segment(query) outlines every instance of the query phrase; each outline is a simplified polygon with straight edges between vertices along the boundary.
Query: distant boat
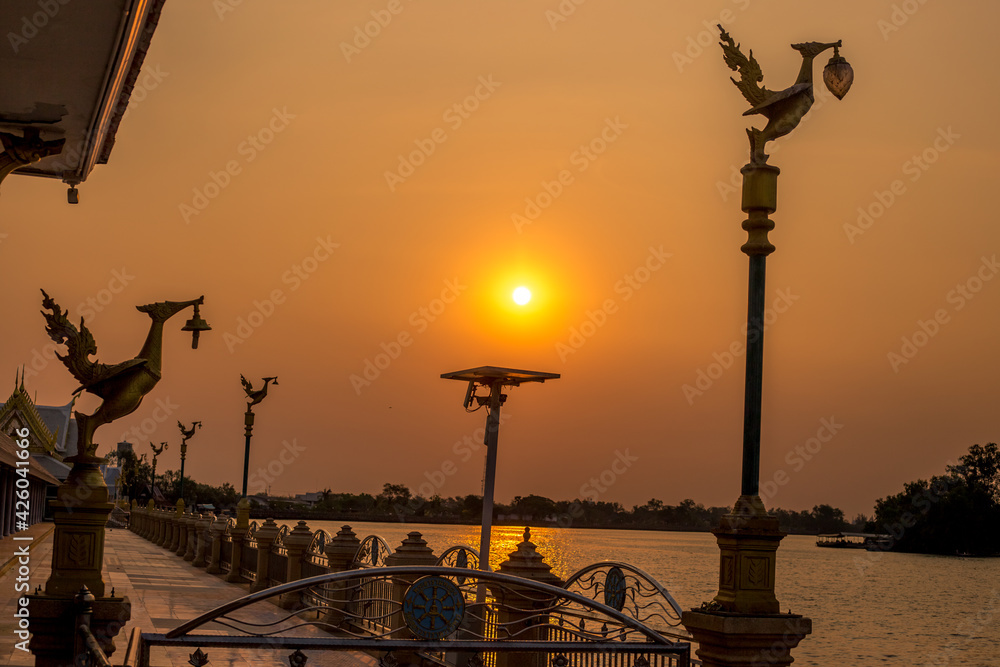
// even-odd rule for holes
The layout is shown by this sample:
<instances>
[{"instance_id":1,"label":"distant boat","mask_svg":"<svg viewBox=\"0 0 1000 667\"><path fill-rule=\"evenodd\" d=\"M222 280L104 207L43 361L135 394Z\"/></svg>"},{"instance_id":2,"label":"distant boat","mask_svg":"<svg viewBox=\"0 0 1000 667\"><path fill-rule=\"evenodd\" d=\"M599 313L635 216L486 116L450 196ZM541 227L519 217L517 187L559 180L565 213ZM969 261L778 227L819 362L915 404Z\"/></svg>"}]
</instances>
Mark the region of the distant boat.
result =
<instances>
[{"instance_id":1,"label":"distant boat","mask_svg":"<svg viewBox=\"0 0 1000 667\"><path fill-rule=\"evenodd\" d=\"M835 548L842 548L865 549L872 551L879 550L888 550L890 537L886 535L867 533L840 532L831 534L818 534L816 545L820 547Z\"/></svg>"}]
</instances>

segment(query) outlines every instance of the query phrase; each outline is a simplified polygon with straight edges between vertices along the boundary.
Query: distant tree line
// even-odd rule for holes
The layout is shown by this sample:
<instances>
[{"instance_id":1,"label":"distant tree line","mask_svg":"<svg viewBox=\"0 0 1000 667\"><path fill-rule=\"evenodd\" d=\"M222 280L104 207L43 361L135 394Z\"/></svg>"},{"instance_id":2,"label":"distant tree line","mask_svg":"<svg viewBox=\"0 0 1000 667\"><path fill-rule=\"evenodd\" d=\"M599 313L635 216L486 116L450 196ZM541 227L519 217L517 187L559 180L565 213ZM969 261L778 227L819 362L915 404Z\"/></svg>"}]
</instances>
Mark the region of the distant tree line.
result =
<instances>
[{"instance_id":1,"label":"distant tree line","mask_svg":"<svg viewBox=\"0 0 1000 667\"><path fill-rule=\"evenodd\" d=\"M869 531L887 534L889 538L888 549L907 552L956 555L1000 555L1000 452L996 443L974 444L961 458L959 464L946 466L945 474L906 483L901 493L880 499L876 503L874 520L866 527Z\"/></svg>"},{"instance_id":2,"label":"distant tree line","mask_svg":"<svg viewBox=\"0 0 1000 667\"><path fill-rule=\"evenodd\" d=\"M627 510L620 503L579 499L557 501L533 494L515 497L509 504L494 503L494 523L540 526L708 531L718 526L722 516L730 511L731 507L707 507L688 498L675 505L667 505L656 498ZM483 499L478 495L444 497L437 495L427 498L415 494L404 484L385 483L380 494L334 493L330 488L320 492L318 502L309 506L295 500L270 498L265 506L252 500L251 516L263 517L348 521L386 521L478 524L481 520ZM868 519L860 515L852 522L846 521L842 510L824 504L802 511L775 509L769 511L779 518L782 529L795 534L833 533L845 530L861 530ZM122 494L143 504L150 498L152 467L145 454L124 451L111 453L108 458L117 462L121 470ZM199 483L185 474L185 505L212 504L218 511L235 509L240 493L229 482L217 487ZM166 504L174 505L180 496L180 471L168 470L157 474L157 486Z\"/></svg>"},{"instance_id":3,"label":"distant tree line","mask_svg":"<svg viewBox=\"0 0 1000 667\"><path fill-rule=\"evenodd\" d=\"M494 523L545 526L706 531L718 527L721 516L731 511L730 507L706 507L689 498L674 506L653 498L645 504L626 509L620 503L589 500L557 501L533 494L526 496L515 496L510 504L494 503ZM413 494L406 485L386 483L378 495L341 493L324 490L316 504L307 508L291 500L271 500L267 508L260 508L253 514L287 518L311 518L324 520L389 521L479 524L482 512L482 497L478 495L444 497L437 495L427 498ZM867 520L864 516L857 517L853 523L846 522L842 511L829 505L817 505L810 511L770 510L778 518L783 529L793 533L810 534L861 529Z\"/></svg>"}]
</instances>

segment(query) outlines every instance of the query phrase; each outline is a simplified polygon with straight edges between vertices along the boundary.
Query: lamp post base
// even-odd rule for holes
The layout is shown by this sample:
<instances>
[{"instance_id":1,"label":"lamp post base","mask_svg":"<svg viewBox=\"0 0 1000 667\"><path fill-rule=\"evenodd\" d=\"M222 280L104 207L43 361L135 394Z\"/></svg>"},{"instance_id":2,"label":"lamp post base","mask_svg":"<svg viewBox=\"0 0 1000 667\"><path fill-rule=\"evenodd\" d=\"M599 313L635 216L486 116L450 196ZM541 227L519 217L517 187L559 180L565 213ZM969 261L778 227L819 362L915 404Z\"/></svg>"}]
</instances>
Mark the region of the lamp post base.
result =
<instances>
[{"instance_id":1,"label":"lamp post base","mask_svg":"<svg viewBox=\"0 0 1000 667\"><path fill-rule=\"evenodd\" d=\"M719 528L714 531L720 550L719 592L714 599L713 607L724 612L744 614L776 614L780 612L780 606L774 592L775 580L776 550L785 533L780 530L777 518L767 514L759 497L755 496L741 496L732 512L722 517Z\"/></svg>"},{"instance_id":2,"label":"lamp post base","mask_svg":"<svg viewBox=\"0 0 1000 667\"><path fill-rule=\"evenodd\" d=\"M693 610L682 612L682 622L699 646L696 652L704 667L759 667L763 665L786 667L793 662L791 652L803 638L812 632L812 620L799 615L787 614L763 615L734 614L722 612Z\"/></svg>"}]
</instances>

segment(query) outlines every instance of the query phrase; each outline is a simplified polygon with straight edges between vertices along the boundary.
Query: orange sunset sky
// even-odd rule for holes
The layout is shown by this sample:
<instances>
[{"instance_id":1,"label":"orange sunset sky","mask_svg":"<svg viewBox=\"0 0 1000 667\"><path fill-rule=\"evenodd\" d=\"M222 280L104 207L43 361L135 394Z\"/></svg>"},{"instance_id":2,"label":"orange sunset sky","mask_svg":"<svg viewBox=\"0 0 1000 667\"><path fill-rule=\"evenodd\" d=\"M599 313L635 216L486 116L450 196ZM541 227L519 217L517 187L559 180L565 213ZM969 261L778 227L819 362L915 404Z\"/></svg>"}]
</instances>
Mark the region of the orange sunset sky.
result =
<instances>
[{"instance_id":1,"label":"orange sunset sky","mask_svg":"<svg viewBox=\"0 0 1000 667\"><path fill-rule=\"evenodd\" d=\"M480 493L484 454L460 443L483 426L486 412L463 413L464 385L439 379L443 372L490 364L562 374L561 380L511 390L500 435L497 500L533 493L560 500L586 496L630 506L655 498L727 506L739 496L747 277L738 170L748 159L746 109L718 47L717 22L757 57L772 91L792 85L802 60L790 42L841 40L857 80L842 102L818 81L830 51L816 58L817 103L796 132L768 147L781 172L768 269L761 474L766 505L798 510L829 502L852 517L913 479L939 473L973 444L997 441L1000 234L995 205L1000 107L994 51L1000 4L985 1L941 2L679 2L576 0L296 2L168 0L108 164L95 169L71 207L59 182L13 175L3 183L0 205L1 369L11 390L16 368L27 365L26 388L44 405L68 404L77 382L52 356L41 314L41 288L91 328L106 364L134 357L149 325L134 305L206 295L202 314L214 328L193 351L180 314L167 324L162 380L136 413L96 432L104 454L125 436L148 454L148 442L172 442L157 470L179 469L177 420L205 424L190 444L186 472L200 482L241 484L245 399L238 376L280 378L257 411L250 471L272 467L271 493L379 491L385 481L447 496ZM517 285L529 286L535 298L523 308L510 299ZM89 413L99 400L86 395L76 405ZM262 477L251 475L251 491L264 491Z\"/></svg>"}]
</instances>

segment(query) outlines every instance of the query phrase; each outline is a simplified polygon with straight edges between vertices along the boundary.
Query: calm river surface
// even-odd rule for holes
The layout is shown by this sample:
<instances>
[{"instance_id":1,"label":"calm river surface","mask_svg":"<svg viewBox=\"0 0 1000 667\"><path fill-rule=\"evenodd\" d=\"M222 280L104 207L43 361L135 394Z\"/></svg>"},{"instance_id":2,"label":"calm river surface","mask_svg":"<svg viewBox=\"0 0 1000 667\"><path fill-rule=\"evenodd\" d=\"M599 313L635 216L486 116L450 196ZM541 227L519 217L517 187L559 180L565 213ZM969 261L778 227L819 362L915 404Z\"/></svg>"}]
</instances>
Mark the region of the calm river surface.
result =
<instances>
[{"instance_id":1,"label":"calm river surface","mask_svg":"<svg viewBox=\"0 0 1000 667\"><path fill-rule=\"evenodd\" d=\"M813 619L813 632L793 653L796 665L950 665L1000 667L1000 559L971 559L817 548L813 536L786 536L778 550L777 595L784 609ZM686 610L712 598L717 590L719 551L710 533L598 530L563 528L531 528L532 540L558 576L564 578L586 565L603 560L625 561L642 569L657 579ZM395 549L410 531L419 531L437 555L451 545L464 544L478 548L480 527L389 523L357 523L352 525L359 538L376 533ZM522 538L523 528L493 527L491 564L495 569ZM342 523L315 521L309 527L336 534Z\"/></svg>"}]
</instances>

